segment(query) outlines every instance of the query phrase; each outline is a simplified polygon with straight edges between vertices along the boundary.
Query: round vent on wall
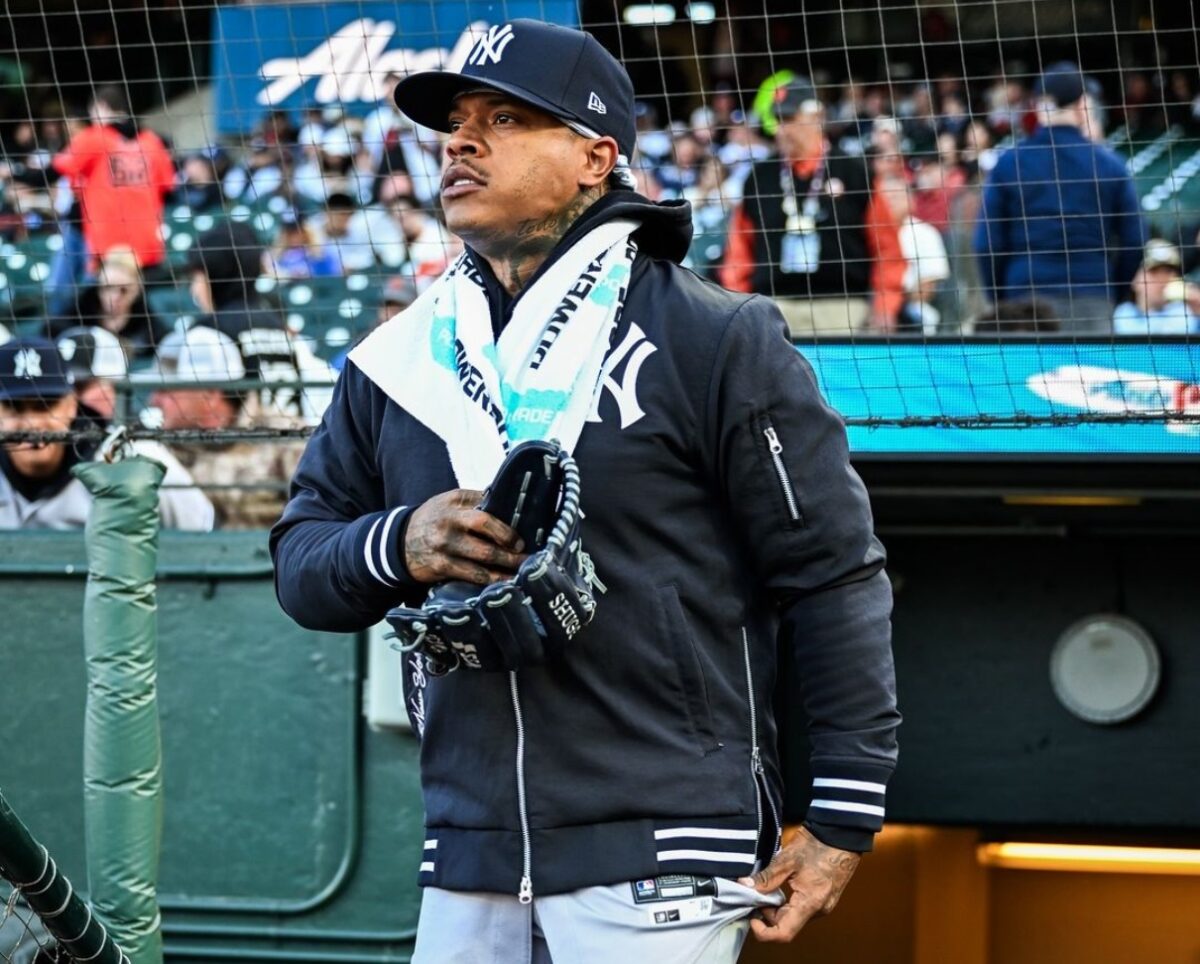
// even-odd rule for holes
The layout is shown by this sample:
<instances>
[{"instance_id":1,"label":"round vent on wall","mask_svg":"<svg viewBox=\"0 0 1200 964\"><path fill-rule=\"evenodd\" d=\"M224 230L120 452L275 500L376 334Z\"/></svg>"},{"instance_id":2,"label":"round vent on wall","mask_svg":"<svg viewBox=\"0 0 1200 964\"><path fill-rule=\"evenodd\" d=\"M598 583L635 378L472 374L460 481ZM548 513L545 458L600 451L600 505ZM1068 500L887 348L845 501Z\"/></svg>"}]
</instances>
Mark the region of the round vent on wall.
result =
<instances>
[{"instance_id":1,"label":"round vent on wall","mask_svg":"<svg viewBox=\"0 0 1200 964\"><path fill-rule=\"evenodd\" d=\"M1071 625L1058 639L1051 654L1050 675L1056 698L1076 717L1095 724L1115 724L1131 719L1149 704L1161 680L1161 665L1157 647L1148 633L1133 620L1117 615L1099 614L1086 617Z\"/></svg>"}]
</instances>

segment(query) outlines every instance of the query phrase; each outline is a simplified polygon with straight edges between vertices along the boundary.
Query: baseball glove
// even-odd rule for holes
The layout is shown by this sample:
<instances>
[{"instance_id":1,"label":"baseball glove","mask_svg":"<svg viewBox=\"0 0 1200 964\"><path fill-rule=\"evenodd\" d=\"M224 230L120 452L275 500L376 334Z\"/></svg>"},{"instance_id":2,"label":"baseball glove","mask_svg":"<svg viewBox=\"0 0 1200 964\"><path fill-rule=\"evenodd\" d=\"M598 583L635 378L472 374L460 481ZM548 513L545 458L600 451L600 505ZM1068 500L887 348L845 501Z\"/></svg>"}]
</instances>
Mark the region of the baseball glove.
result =
<instances>
[{"instance_id":1,"label":"baseball glove","mask_svg":"<svg viewBox=\"0 0 1200 964\"><path fill-rule=\"evenodd\" d=\"M401 652L423 651L429 672L439 676L460 666L487 671L514 670L523 666L540 664L559 655L594 617L596 591L605 591L580 543L580 480L576 463L557 443L533 440L514 446L502 464L480 507L516 529L530 553L512 578L483 587L463 581L448 581L432 588L421 608L397 607L386 614Z\"/></svg>"}]
</instances>

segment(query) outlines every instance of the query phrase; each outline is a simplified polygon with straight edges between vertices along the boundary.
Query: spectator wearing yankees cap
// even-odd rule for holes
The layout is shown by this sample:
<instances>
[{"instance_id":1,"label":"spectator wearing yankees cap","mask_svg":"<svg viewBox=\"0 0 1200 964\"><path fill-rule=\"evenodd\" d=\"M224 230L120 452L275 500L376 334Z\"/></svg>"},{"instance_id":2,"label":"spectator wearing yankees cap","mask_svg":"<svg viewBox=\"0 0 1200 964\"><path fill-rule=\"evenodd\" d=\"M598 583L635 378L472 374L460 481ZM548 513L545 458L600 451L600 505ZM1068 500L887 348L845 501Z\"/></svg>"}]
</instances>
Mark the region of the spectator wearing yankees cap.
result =
<instances>
[{"instance_id":1,"label":"spectator wearing yankees cap","mask_svg":"<svg viewBox=\"0 0 1200 964\"><path fill-rule=\"evenodd\" d=\"M287 509L271 535L277 597L287 613L312 630L350 632L373 626L396 605L420 606L432 586L454 578L478 587L510 579L532 553L508 522L478 509L507 451L525 440L558 440L578 460L584 549L607 587L591 622L559 653L528 635L508 672L432 666L417 639L402 672L409 715L420 736L426 827L417 880L424 888L413 962L679 961L733 964L750 929L763 941L790 941L817 911L831 909L882 822L885 785L894 762L896 716L889 636L890 591L863 486L851 468L842 421L821 400L812 371L789 343L783 318L770 299L731 293L683 268L693 230L687 201L653 202L635 192L629 161L635 143L634 86L620 63L586 32L519 18L479 34L461 70L413 73L396 85L396 103L413 121L446 134L440 195L447 225L466 247L400 317L379 326L349 353L331 404L300 460ZM782 794L772 704L780 636L794 649L813 726L815 797L804 827L784 846L777 806Z\"/></svg>"},{"instance_id":2,"label":"spectator wearing yankees cap","mask_svg":"<svg viewBox=\"0 0 1200 964\"><path fill-rule=\"evenodd\" d=\"M99 414L84 407L72 392L73 378L55 344L47 339L14 339L0 347L0 431L41 433L92 432L69 441L29 441L5 443L0 449L0 529L76 529L85 526L93 499L82 483L71 474L72 466L96 458L95 430L106 424ZM152 441L132 442L133 451L161 462L167 468L158 500L162 527L208 532L213 526L213 506L193 485L192 478L164 446Z\"/></svg>"}]
</instances>

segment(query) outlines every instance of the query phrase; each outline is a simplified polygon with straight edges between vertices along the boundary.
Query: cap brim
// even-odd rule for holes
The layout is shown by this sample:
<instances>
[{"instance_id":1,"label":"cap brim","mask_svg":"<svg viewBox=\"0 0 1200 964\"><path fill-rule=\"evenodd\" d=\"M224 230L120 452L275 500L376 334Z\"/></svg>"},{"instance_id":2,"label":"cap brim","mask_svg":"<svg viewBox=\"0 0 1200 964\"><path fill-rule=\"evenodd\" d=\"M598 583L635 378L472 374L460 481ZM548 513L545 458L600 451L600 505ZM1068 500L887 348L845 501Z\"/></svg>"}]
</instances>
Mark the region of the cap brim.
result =
<instances>
[{"instance_id":1,"label":"cap brim","mask_svg":"<svg viewBox=\"0 0 1200 964\"><path fill-rule=\"evenodd\" d=\"M47 384L30 381L14 386L9 390L0 390L0 401L18 401L32 399L40 399L57 400L65 397L72 392L73 377L70 381Z\"/></svg>"},{"instance_id":2,"label":"cap brim","mask_svg":"<svg viewBox=\"0 0 1200 964\"><path fill-rule=\"evenodd\" d=\"M449 115L455 98L468 90L489 89L500 91L532 105L565 122L579 119L564 115L560 109L534 92L516 85L492 81L447 71L427 71L409 75L396 85L394 99L396 106L407 116L419 125L445 133L449 133Z\"/></svg>"}]
</instances>

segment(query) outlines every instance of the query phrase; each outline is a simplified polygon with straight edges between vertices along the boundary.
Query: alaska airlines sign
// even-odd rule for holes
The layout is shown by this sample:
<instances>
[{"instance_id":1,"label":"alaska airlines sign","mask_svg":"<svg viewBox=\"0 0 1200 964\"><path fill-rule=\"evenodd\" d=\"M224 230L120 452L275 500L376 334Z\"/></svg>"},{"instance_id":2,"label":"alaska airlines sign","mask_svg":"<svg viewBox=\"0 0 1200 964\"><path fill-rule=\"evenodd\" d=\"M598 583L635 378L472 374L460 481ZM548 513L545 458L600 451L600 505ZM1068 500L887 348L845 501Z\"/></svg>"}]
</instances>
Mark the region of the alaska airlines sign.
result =
<instances>
[{"instance_id":1,"label":"alaska airlines sign","mask_svg":"<svg viewBox=\"0 0 1200 964\"><path fill-rule=\"evenodd\" d=\"M350 114L365 114L374 108L382 96L385 76L392 71L408 72L462 66L480 39L491 38L494 52L503 41L496 32L506 20L527 16L576 26L575 0L510 0L506 3L423 2L380 2L219 7L214 22L213 65L218 123L221 133L244 133L253 128L267 110L281 108L291 111L340 103Z\"/></svg>"}]
</instances>

